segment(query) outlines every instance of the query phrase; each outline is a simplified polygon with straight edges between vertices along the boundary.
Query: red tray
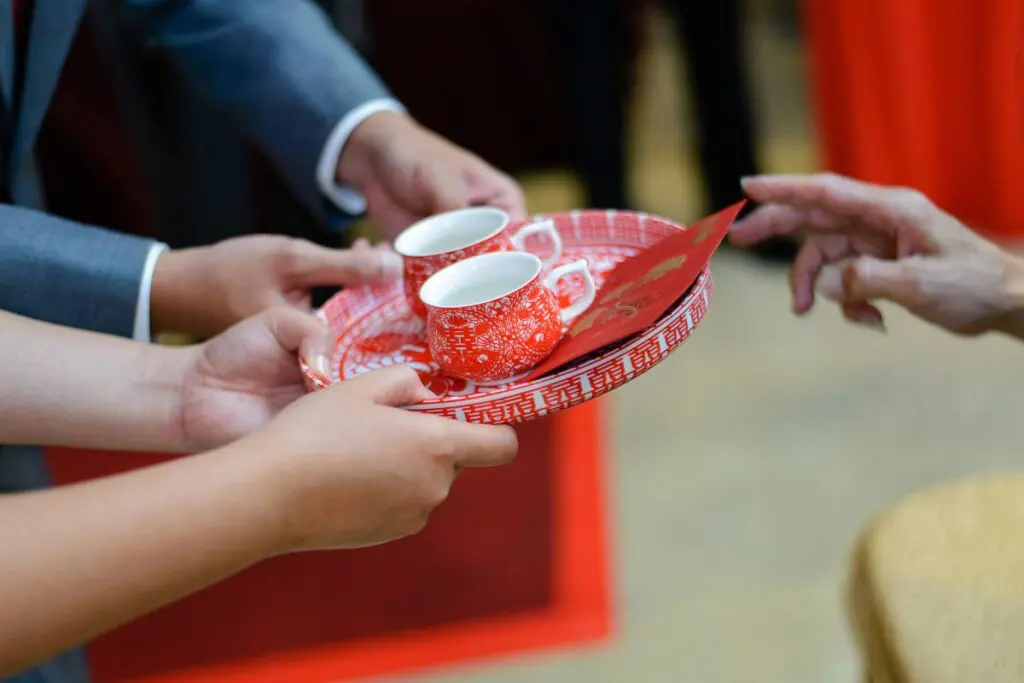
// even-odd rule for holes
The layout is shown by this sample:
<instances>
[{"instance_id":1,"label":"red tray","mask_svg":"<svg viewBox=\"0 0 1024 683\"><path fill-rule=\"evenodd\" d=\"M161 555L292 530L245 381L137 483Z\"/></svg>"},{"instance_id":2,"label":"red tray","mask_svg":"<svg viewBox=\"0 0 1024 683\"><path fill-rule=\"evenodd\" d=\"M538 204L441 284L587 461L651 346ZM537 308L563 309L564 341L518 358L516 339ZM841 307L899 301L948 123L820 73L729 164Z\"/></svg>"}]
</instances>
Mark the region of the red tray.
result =
<instances>
[{"instance_id":1,"label":"red tray","mask_svg":"<svg viewBox=\"0 0 1024 683\"><path fill-rule=\"evenodd\" d=\"M423 322L408 311L401 284L343 290L327 302L316 314L338 334L329 377L321 376L300 358L309 389L316 390L372 370L402 364L412 365L437 398L406 408L469 422L501 424L515 424L564 410L602 395L630 381L657 365L684 341L704 316L711 300L712 284L710 270L706 268L689 292L649 329L533 381L520 381L501 386L479 387L468 381L442 376L426 345ZM608 271L624 259L684 228L680 225L642 213L611 211L575 211L535 216L532 220L553 219L563 239L562 263L585 258L599 289ZM566 304L581 292L581 283L569 278L562 281L559 295ZM542 255L541 239L528 241L526 246ZM508 226L512 232L528 221Z\"/></svg>"}]
</instances>

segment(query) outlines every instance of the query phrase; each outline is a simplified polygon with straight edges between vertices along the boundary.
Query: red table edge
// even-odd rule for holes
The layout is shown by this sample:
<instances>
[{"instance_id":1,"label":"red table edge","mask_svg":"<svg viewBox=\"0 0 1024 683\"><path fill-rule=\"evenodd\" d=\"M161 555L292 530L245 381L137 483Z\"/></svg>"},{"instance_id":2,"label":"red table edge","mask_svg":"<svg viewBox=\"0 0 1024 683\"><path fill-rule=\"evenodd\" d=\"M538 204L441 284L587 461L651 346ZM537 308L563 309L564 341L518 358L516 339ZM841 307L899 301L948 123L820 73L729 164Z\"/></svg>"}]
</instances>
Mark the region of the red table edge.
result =
<instances>
[{"instance_id":1,"label":"red table edge","mask_svg":"<svg viewBox=\"0 0 1024 683\"><path fill-rule=\"evenodd\" d=\"M608 484L605 471L607 434L602 400L594 400L557 415L552 426L552 441L556 506L552 606L542 609L481 619L337 645L288 652L281 655L136 679L136 683L277 683L282 680L319 682L412 672L441 667L461 667L474 660L569 646L580 646L606 640L612 634L610 544L608 518Z\"/></svg>"}]
</instances>

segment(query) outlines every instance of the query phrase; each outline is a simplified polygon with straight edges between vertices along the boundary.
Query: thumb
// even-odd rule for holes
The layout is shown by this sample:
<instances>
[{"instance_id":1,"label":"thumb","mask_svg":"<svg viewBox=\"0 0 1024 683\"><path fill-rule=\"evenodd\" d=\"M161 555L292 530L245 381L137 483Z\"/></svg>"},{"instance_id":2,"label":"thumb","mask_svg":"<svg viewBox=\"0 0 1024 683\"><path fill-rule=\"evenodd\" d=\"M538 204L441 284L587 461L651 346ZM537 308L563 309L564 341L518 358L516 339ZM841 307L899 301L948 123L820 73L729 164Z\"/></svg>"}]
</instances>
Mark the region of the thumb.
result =
<instances>
[{"instance_id":1,"label":"thumb","mask_svg":"<svg viewBox=\"0 0 1024 683\"><path fill-rule=\"evenodd\" d=\"M271 308L258 316L257 320L266 327L279 345L289 353L296 354L303 359L310 368L325 379L330 377L330 361L336 337L329 327L312 315L292 307L281 307Z\"/></svg>"},{"instance_id":2,"label":"thumb","mask_svg":"<svg viewBox=\"0 0 1024 683\"><path fill-rule=\"evenodd\" d=\"M378 249L331 249L308 242L303 242L297 248L291 271L291 282L302 287L379 284L397 280L401 273L402 266L400 257L390 250Z\"/></svg>"},{"instance_id":3,"label":"thumb","mask_svg":"<svg viewBox=\"0 0 1024 683\"><path fill-rule=\"evenodd\" d=\"M240 325L254 324L264 326L282 348L293 353L298 352L300 349L325 353L329 348L333 336L329 328L314 316L310 314L289 306L278 306L265 311L249 321L243 321Z\"/></svg>"},{"instance_id":4,"label":"thumb","mask_svg":"<svg viewBox=\"0 0 1024 683\"><path fill-rule=\"evenodd\" d=\"M918 289L918 258L894 260L884 260L865 256L838 262L822 267L817 289L826 297L840 303L861 302L882 299L906 306L910 303Z\"/></svg>"},{"instance_id":5,"label":"thumb","mask_svg":"<svg viewBox=\"0 0 1024 683\"><path fill-rule=\"evenodd\" d=\"M418 403L436 396L423 386L416 371L405 365L374 371L344 382L341 386L350 395L359 397L382 406L401 407Z\"/></svg>"}]
</instances>

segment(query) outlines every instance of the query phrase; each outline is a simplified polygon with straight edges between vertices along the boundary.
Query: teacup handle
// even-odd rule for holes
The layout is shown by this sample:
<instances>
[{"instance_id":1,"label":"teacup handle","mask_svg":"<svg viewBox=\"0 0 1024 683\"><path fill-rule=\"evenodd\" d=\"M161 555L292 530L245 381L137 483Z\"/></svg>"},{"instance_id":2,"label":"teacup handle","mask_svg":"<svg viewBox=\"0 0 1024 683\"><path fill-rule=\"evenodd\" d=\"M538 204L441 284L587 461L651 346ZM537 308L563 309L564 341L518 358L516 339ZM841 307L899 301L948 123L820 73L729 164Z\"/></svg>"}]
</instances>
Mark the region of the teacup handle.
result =
<instances>
[{"instance_id":1,"label":"teacup handle","mask_svg":"<svg viewBox=\"0 0 1024 683\"><path fill-rule=\"evenodd\" d=\"M525 251L525 241L529 236L537 234L546 234L552 243L552 256L542 260L542 264L545 269L550 269L561 259L563 248L562 240L553 220L544 220L524 226L509 238L514 247L519 251Z\"/></svg>"},{"instance_id":2,"label":"teacup handle","mask_svg":"<svg viewBox=\"0 0 1024 683\"><path fill-rule=\"evenodd\" d=\"M557 281L571 274L580 274L584 280L584 292L577 300L560 311L560 318L563 323L567 322L583 313L593 304L596 296L596 285L588 268L586 260L582 259L564 265L554 269L544 278L544 284L553 291L557 292Z\"/></svg>"}]
</instances>

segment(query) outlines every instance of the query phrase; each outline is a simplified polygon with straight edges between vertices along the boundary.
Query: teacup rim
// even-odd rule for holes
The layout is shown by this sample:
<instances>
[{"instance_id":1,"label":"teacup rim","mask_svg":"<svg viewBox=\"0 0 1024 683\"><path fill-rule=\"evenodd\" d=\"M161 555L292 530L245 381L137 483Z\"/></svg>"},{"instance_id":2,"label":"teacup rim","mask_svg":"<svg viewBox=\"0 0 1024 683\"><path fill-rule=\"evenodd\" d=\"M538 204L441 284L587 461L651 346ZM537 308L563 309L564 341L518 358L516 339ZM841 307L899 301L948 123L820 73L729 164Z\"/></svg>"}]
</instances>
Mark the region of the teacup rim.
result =
<instances>
[{"instance_id":1,"label":"teacup rim","mask_svg":"<svg viewBox=\"0 0 1024 683\"><path fill-rule=\"evenodd\" d=\"M520 291L538 279L543 269L542 259L531 253L515 251L505 251L477 255L457 262L443 268L429 277L420 288L418 295L419 299L426 307L441 310L453 310L478 306L494 302ZM506 260L508 259L524 259L532 261L534 265L531 275L518 285L492 297L473 302L454 305L437 304L428 302L424 296L424 292L432 282L437 287L436 283L446 277L452 277L451 273L470 264L488 260Z\"/></svg>"},{"instance_id":2,"label":"teacup rim","mask_svg":"<svg viewBox=\"0 0 1024 683\"><path fill-rule=\"evenodd\" d=\"M488 206L471 206L451 210L439 213L420 219L400 232L393 242L393 250L401 256L409 258L423 258L440 256L468 248L494 238L507 228L510 222L510 215L500 208ZM411 239L413 235L426 228L430 223L453 215L471 213L483 213L490 214L500 217L499 225L489 233L459 246L431 251L404 249L401 244Z\"/></svg>"}]
</instances>

